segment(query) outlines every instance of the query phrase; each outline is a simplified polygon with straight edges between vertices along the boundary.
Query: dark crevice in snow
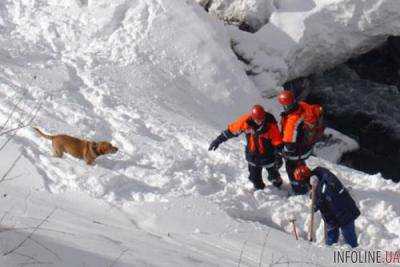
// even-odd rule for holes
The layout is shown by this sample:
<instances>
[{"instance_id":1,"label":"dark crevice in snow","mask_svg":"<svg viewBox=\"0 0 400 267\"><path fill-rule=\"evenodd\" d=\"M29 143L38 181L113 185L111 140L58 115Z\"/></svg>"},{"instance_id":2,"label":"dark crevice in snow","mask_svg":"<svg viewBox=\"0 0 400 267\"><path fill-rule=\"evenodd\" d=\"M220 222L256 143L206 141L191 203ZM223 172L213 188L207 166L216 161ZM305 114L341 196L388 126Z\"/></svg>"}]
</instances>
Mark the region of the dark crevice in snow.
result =
<instances>
[{"instance_id":1,"label":"dark crevice in snow","mask_svg":"<svg viewBox=\"0 0 400 267\"><path fill-rule=\"evenodd\" d=\"M390 37L386 43L380 47L323 73L312 75L306 78L300 78L289 82L284 85L293 89L300 98L305 98L309 102L323 104L327 125L355 139L361 145L359 150L347 153L342 156L340 163L358 170L373 174L380 172L384 178L400 181L400 122L400 93L398 89L400 84L399 74L400 64L400 41L398 37Z\"/></svg>"},{"instance_id":2,"label":"dark crevice in snow","mask_svg":"<svg viewBox=\"0 0 400 267\"><path fill-rule=\"evenodd\" d=\"M245 71L246 75L250 76L254 76L258 74L259 73L254 72L253 67L252 69L250 65L251 61L247 59L239 53L235 47L237 44L232 38L230 43L231 49L236 56L238 60L244 63L245 67Z\"/></svg>"},{"instance_id":3,"label":"dark crevice in snow","mask_svg":"<svg viewBox=\"0 0 400 267\"><path fill-rule=\"evenodd\" d=\"M208 12L212 2L211 0L202 0L198 2L205 10L207 12Z\"/></svg>"},{"instance_id":4,"label":"dark crevice in snow","mask_svg":"<svg viewBox=\"0 0 400 267\"><path fill-rule=\"evenodd\" d=\"M391 36L387 40L383 45L378 48L368 52L355 58L350 59L345 64L357 72L360 78L384 84L393 85L397 86L400 90L400 37Z\"/></svg>"}]
</instances>

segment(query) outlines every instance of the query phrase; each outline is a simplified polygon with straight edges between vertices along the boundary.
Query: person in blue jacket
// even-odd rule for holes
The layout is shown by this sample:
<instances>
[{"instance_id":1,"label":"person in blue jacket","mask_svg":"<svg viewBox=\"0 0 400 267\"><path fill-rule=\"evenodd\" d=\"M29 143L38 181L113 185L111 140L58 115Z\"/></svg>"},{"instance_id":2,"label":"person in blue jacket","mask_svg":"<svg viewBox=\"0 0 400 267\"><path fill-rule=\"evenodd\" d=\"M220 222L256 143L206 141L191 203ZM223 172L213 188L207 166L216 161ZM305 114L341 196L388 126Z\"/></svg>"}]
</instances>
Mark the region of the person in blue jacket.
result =
<instances>
[{"instance_id":1,"label":"person in blue jacket","mask_svg":"<svg viewBox=\"0 0 400 267\"><path fill-rule=\"evenodd\" d=\"M304 164L300 164L296 169L294 173L294 177L297 181L309 183L315 193L315 201L314 212L319 210L327 226L327 237L325 241L326 245L331 245L338 242L339 234L339 228L346 243L353 247L353 248L358 246L357 237L355 230L355 220L359 217L360 212L354 200L347 190L336 176L326 168L320 167L311 170Z\"/></svg>"}]
</instances>

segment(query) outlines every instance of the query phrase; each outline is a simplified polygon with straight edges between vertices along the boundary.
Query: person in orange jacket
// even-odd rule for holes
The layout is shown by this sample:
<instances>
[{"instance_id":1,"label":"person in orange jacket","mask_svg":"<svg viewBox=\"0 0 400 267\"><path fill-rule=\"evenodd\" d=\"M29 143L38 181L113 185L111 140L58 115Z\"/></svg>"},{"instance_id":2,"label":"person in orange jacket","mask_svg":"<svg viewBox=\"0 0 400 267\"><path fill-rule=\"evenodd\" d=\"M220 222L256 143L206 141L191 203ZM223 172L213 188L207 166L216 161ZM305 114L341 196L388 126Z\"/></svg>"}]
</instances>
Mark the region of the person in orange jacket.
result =
<instances>
[{"instance_id":1,"label":"person in orange jacket","mask_svg":"<svg viewBox=\"0 0 400 267\"><path fill-rule=\"evenodd\" d=\"M273 115L265 111L263 107L259 105L254 105L250 112L243 115L233 122L228 125L227 129L220 134L210 145L209 150L216 150L220 144L231 138L236 137L243 133L245 134L246 142L245 156L248 163L249 179L253 184L256 190L266 188L262 178L262 169L266 167L268 174L268 180L273 183L274 186L279 188L282 184L282 180L279 171L278 171L282 164L281 156L276 154L276 148L282 145L282 138L276 121Z\"/></svg>"},{"instance_id":2,"label":"person in orange jacket","mask_svg":"<svg viewBox=\"0 0 400 267\"><path fill-rule=\"evenodd\" d=\"M294 177L294 172L297 166L305 164L305 160L312 154L313 147L316 142L322 135L324 129L322 123L322 108L318 105L311 105L303 101L297 102L292 91L284 90L278 96L279 103L283 106L284 110L281 114L281 131L283 144L283 148L281 154L285 160L286 169L292 188L294 194L305 194L308 190L308 186L297 181Z\"/></svg>"}]
</instances>

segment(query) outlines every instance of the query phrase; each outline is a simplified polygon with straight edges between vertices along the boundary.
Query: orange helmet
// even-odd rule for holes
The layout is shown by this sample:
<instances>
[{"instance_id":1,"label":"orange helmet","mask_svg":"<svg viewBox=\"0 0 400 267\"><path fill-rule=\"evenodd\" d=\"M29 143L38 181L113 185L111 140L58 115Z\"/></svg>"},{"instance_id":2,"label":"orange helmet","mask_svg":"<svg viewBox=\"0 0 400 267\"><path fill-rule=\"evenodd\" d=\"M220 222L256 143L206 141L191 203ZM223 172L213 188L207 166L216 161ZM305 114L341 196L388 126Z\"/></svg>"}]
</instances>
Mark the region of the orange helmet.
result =
<instances>
[{"instance_id":1,"label":"orange helmet","mask_svg":"<svg viewBox=\"0 0 400 267\"><path fill-rule=\"evenodd\" d=\"M297 181L303 181L308 179L311 175L311 170L304 164L299 164L296 168L294 172L294 179Z\"/></svg>"},{"instance_id":2,"label":"orange helmet","mask_svg":"<svg viewBox=\"0 0 400 267\"><path fill-rule=\"evenodd\" d=\"M293 104L295 101L295 97L293 92L288 90L284 90L278 94L278 100L281 105L285 105L285 106Z\"/></svg>"},{"instance_id":3,"label":"orange helmet","mask_svg":"<svg viewBox=\"0 0 400 267\"><path fill-rule=\"evenodd\" d=\"M263 121L265 117L266 112L265 112L264 108L260 105L254 105L251 110L251 115L252 119L260 121Z\"/></svg>"}]
</instances>

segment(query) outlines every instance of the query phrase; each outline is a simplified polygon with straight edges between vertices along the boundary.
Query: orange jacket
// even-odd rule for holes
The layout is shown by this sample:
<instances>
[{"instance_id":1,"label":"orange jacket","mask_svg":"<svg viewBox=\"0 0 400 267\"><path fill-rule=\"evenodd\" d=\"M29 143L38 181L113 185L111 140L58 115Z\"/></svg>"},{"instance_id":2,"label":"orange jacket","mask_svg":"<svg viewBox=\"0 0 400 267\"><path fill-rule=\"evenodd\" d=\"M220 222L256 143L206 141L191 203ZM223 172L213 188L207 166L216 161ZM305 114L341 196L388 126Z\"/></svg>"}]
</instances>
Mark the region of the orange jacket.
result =
<instances>
[{"instance_id":1,"label":"orange jacket","mask_svg":"<svg viewBox=\"0 0 400 267\"><path fill-rule=\"evenodd\" d=\"M302 129L301 125L304 124L306 128L315 123L312 119L318 118L322 112L322 108L318 105L311 105L305 102L300 101L297 108L294 110L286 113L284 112L282 116L281 122L283 141L285 143L299 143L301 144L305 142L304 137L305 139L304 133L301 133Z\"/></svg>"},{"instance_id":2,"label":"orange jacket","mask_svg":"<svg viewBox=\"0 0 400 267\"><path fill-rule=\"evenodd\" d=\"M267 144L270 143L274 147L278 146L282 144L282 138L276 121L272 114L267 113L265 122L263 127L261 126L257 126L255 122L251 119L251 115L246 113L233 122L228 125L228 129L232 134L237 135L244 133L246 134L247 146L247 151L251 153L255 153L261 155L265 155L269 152L270 153L272 151L267 151ZM257 129L261 127L263 129Z\"/></svg>"},{"instance_id":3,"label":"orange jacket","mask_svg":"<svg viewBox=\"0 0 400 267\"><path fill-rule=\"evenodd\" d=\"M281 120L281 125L282 141L285 143L294 143L298 141L297 138L300 132L300 125L303 121L302 114L303 113L300 104L299 107L295 110L287 114L283 113Z\"/></svg>"}]
</instances>

